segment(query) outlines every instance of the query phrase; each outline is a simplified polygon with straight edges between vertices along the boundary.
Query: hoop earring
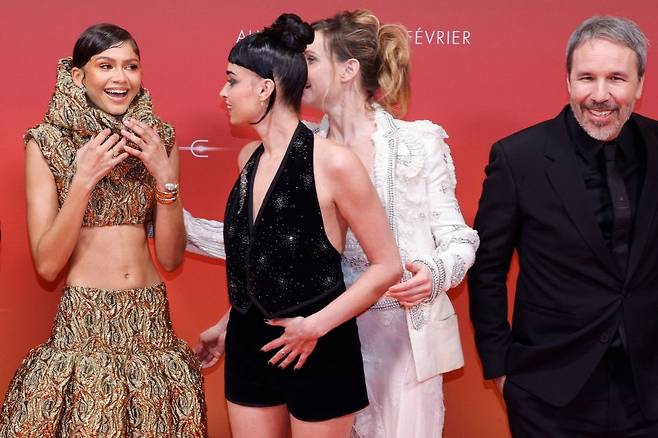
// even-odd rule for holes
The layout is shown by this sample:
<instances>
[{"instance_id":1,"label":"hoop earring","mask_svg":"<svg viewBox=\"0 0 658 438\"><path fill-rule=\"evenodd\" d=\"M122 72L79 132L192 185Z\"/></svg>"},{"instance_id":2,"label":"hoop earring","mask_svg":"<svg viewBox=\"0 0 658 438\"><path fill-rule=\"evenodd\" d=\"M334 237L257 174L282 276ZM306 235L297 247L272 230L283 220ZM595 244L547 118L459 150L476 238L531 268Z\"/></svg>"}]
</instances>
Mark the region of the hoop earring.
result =
<instances>
[{"instance_id":1,"label":"hoop earring","mask_svg":"<svg viewBox=\"0 0 658 438\"><path fill-rule=\"evenodd\" d=\"M276 85L268 99L267 106L264 113L263 114L256 122L250 122L251 125L256 125L260 123L269 113L273 105L276 98Z\"/></svg>"}]
</instances>

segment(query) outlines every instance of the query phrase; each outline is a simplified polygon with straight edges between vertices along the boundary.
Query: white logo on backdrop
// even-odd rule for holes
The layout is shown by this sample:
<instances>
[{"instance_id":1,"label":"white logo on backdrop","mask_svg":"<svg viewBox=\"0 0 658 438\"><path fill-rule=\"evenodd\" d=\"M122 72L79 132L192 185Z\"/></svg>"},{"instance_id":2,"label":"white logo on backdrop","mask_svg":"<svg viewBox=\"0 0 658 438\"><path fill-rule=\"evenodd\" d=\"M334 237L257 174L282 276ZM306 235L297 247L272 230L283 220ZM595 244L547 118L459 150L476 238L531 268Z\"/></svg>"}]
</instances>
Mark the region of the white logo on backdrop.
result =
<instances>
[{"instance_id":1,"label":"white logo on backdrop","mask_svg":"<svg viewBox=\"0 0 658 438\"><path fill-rule=\"evenodd\" d=\"M464 29L425 29L417 26L416 30L407 30L410 44L418 46L426 45L429 46L467 46L471 45L471 41L472 35L470 30ZM241 29L237 37L236 42L255 32L251 29Z\"/></svg>"},{"instance_id":2,"label":"white logo on backdrop","mask_svg":"<svg viewBox=\"0 0 658 438\"><path fill-rule=\"evenodd\" d=\"M446 46L466 46L471 45L471 33L469 30L461 29L454 29L432 30L419 27L415 30L409 30L407 31L409 38L411 44L419 46L423 45Z\"/></svg>"},{"instance_id":3,"label":"white logo on backdrop","mask_svg":"<svg viewBox=\"0 0 658 438\"><path fill-rule=\"evenodd\" d=\"M196 158L207 158L209 155L205 152L210 152L228 150L229 148L225 147L209 146L205 144L209 141L204 139L198 139L200 140L195 140L188 146L180 146L179 150L189 151Z\"/></svg>"},{"instance_id":4,"label":"white logo on backdrop","mask_svg":"<svg viewBox=\"0 0 658 438\"><path fill-rule=\"evenodd\" d=\"M251 33L255 32L250 29L244 30L246 29L241 29L238 36L236 40L236 43L243 39L247 36L253 34ZM257 29L256 33L258 31Z\"/></svg>"}]
</instances>

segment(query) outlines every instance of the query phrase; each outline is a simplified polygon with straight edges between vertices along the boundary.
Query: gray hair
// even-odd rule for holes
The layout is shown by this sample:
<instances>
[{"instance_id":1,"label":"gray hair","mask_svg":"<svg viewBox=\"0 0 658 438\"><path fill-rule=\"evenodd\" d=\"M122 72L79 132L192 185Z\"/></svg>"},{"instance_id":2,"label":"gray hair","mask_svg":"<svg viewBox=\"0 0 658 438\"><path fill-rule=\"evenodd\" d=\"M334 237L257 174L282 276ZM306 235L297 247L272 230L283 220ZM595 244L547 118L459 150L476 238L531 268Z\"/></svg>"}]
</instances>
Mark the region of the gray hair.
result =
<instances>
[{"instance_id":1,"label":"gray hair","mask_svg":"<svg viewBox=\"0 0 658 438\"><path fill-rule=\"evenodd\" d=\"M635 52L637 58L638 72L640 79L645 71L647 59L647 52L648 40L637 24L631 20L626 18L610 16L593 16L581 23L568 39L566 54L566 61L567 73L571 73L573 54L574 50L586 42L595 39L604 39L627 47L631 49Z\"/></svg>"}]
</instances>

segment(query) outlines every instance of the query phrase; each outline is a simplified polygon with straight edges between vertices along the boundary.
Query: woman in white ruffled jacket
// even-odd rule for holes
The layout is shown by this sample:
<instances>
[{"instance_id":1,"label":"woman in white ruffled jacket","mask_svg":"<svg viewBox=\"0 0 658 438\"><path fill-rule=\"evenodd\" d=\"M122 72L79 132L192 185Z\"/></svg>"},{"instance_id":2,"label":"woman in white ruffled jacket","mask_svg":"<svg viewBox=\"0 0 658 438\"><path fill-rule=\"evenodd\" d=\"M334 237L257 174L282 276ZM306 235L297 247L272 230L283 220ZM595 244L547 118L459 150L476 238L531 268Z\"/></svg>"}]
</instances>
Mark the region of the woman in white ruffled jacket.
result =
<instances>
[{"instance_id":1,"label":"woman in white ruffled jacket","mask_svg":"<svg viewBox=\"0 0 658 438\"><path fill-rule=\"evenodd\" d=\"M380 301L357 319L362 348L370 406L357 415L352 436L370 438L429 438L442 436L444 417L442 374L464 366L456 313L446 292L461 282L474 259L479 242L477 233L465 224L455 196L456 178L445 131L429 121L408 122L393 118L389 111L395 108L404 113L409 93L409 44L406 30L399 25L382 25L370 11L356 10L314 23L316 41L307 48L308 81L303 100L305 105L321 110L326 115L319 125L311 125L316 132L353 149L369 172L386 211L405 266L405 275L400 283L390 288ZM223 257L222 223L194 218L185 213L190 249L217 257ZM223 352L225 317L201 335L196 351L205 366L211 366ZM346 284L352 284L369 264L353 235L349 231L342 260Z\"/></svg>"}]
</instances>

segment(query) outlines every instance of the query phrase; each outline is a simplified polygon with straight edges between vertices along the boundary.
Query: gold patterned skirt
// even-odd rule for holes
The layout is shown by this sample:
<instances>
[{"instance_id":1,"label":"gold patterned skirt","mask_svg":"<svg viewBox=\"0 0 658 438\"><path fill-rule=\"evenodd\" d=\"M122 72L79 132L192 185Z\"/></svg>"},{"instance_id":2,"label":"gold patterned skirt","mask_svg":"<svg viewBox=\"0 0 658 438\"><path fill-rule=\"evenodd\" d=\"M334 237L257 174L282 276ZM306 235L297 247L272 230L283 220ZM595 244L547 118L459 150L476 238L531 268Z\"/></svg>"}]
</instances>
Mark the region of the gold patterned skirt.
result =
<instances>
[{"instance_id":1,"label":"gold patterned skirt","mask_svg":"<svg viewBox=\"0 0 658 438\"><path fill-rule=\"evenodd\" d=\"M203 381L197 360L185 342L175 337L171 325L165 286L161 284L153 287L113 291L82 287L65 287L50 340L30 352L11 382L0 415L0 438L136 437L153 438L206 437L206 409L202 387Z\"/></svg>"}]
</instances>

